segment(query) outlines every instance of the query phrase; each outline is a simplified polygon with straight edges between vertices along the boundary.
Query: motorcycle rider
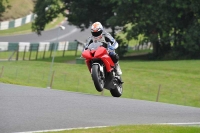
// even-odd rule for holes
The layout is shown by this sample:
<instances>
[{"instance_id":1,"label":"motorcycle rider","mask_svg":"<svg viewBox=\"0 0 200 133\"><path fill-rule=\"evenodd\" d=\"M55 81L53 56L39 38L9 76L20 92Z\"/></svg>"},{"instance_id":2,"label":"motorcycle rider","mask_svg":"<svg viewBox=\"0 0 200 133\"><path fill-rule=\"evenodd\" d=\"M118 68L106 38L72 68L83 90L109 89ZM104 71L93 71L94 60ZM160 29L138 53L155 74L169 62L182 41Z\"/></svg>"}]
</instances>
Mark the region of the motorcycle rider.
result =
<instances>
[{"instance_id":1,"label":"motorcycle rider","mask_svg":"<svg viewBox=\"0 0 200 133\"><path fill-rule=\"evenodd\" d=\"M119 57L117 53L115 53L115 49L119 48L118 47L118 44L116 40L107 32L104 30L102 25L100 22L96 22L92 24L91 28L91 32L92 36L88 38L86 44L85 48L86 50L88 46L93 42L103 42L107 44L107 46L103 46L108 49L109 53L109 55L115 64L115 67L118 75L121 75L122 73L122 72L119 65Z\"/></svg>"}]
</instances>

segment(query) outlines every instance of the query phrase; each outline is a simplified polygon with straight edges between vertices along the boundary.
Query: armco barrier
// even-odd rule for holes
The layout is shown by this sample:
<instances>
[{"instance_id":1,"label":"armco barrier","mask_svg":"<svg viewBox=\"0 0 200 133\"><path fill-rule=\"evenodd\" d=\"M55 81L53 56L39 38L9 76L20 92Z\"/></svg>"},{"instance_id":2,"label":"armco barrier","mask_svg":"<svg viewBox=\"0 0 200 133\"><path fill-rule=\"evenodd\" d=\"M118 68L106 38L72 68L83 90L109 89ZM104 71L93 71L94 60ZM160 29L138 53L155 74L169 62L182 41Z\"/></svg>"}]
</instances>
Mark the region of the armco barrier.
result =
<instances>
[{"instance_id":1,"label":"armco barrier","mask_svg":"<svg viewBox=\"0 0 200 133\"><path fill-rule=\"evenodd\" d=\"M0 52L7 51L12 51L18 53L16 54L17 56L19 52L21 52L25 54L25 52L30 52L36 51L37 53L43 51L45 55L46 50L47 51L50 51L51 54L53 50L59 51L63 51L63 57L65 53L65 51L75 51L75 56L77 56L77 51L82 51L82 50L84 46L78 42L77 41L71 42L66 41L64 42L58 42L53 43L47 42L16 42L18 43L12 42L0 42ZM18 59L18 57L15 58Z\"/></svg>"},{"instance_id":2,"label":"armco barrier","mask_svg":"<svg viewBox=\"0 0 200 133\"><path fill-rule=\"evenodd\" d=\"M39 43L31 42L16 42L18 43L12 42L0 42L0 51L10 51L17 50L21 52L25 50L25 46L26 47L26 51L34 50L35 52L36 50L43 51L49 51L53 49L57 50L58 51L66 50L71 51L69 50L73 51L77 50L82 51L83 46L78 43L77 41L71 42L66 41L66 42L51 43L49 42L37 42Z\"/></svg>"},{"instance_id":3,"label":"armco barrier","mask_svg":"<svg viewBox=\"0 0 200 133\"><path fill-rule=\"evenodd\" d=\"M0 30L6 30L12 28L18 27L33 21L35 18L35 14L30 14L22 18L14 19L16 20L6 21L0 22Z\"/></svg>"}]
</instances>

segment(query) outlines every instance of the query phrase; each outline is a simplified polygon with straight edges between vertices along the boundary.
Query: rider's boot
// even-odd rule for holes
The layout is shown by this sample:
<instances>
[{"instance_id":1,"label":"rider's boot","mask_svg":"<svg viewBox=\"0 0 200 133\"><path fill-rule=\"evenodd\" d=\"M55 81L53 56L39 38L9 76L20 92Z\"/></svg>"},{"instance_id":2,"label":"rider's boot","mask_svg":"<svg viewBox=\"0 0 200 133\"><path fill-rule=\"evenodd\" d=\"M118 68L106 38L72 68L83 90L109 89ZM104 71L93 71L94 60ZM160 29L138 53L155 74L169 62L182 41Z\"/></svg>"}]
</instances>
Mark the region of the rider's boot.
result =
<instances>
[{"instance_id":1,"label":"rider's boot","mask_svg":"<svg viewBox=\"0 0 200 133\"><path fill-rule=\"evenodd\" d=\"M115 62L115 66L117 74L118 75L122 75L122 72L119 64L119 60L116 64Z\"/></svg>"}]
</instances>

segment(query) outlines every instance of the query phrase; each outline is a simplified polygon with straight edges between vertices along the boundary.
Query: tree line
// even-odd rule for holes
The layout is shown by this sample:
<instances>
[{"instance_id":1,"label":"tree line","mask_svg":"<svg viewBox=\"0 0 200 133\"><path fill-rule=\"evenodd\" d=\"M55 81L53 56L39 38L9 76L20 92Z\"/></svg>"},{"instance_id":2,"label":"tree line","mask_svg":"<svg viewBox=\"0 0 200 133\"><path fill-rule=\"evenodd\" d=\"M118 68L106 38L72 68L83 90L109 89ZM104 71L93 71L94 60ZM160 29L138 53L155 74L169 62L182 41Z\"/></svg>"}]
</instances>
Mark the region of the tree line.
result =
<instances>
[{"instance_id":1,"label":"tree line","mask_svg":"<svg viewBox=\"0 0 200 133\"><path fill-rule=\"evenodd\" d=\"M37 17L32 25L32 30L40 35L44 29L46 24L50 22L55 18L61 13L68 18L68 22L74 25L83 30L91 26L92 22L98 21L102 23L104 27L112 29L112 35L115 35L116 27L123 27L123 32L126 33L126 38L129 40L133 39L138 39L139 34L144 36L143 40L150 41L153 45L153 54L155 58L171 58L175 59L196 58L200 58L200 1L196 0L37 0L35 5L34 12L37 16ZM65 13L67 9L69 12Z\"/></svg>"}]
</instances>

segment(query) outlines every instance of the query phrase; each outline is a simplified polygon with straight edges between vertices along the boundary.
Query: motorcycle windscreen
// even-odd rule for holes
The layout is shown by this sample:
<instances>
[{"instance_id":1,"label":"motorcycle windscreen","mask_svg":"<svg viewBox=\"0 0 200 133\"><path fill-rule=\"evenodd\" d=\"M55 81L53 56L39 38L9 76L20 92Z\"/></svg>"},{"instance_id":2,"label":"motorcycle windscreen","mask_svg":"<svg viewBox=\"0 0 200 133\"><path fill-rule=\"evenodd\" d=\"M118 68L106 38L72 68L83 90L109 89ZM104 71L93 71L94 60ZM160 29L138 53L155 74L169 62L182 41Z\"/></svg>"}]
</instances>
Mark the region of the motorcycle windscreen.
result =
<instances>
[{"instance_id":1,"label":"motorcycle windscreen","mask_svg":"<svg viewBox=\"0 0 200 133\"><path fill-rule=\"evenodd\" d=\"M93 50L97 50L100 46L104 45L100 42L95 42L91 43L88 47L88 49Z\"/></svg>"}]
</instances>

